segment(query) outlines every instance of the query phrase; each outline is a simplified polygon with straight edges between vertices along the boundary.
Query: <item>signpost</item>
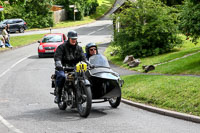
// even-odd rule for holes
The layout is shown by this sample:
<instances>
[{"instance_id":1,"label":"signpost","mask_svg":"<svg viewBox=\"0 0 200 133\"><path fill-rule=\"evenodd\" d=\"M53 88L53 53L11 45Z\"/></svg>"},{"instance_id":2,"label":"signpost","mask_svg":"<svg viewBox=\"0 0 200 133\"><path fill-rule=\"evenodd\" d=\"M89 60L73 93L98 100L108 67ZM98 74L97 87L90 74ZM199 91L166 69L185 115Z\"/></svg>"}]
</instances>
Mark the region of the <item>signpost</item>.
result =
<instances>
[{"instance_id":1,"label":"signpost","mask_svg":"<svg viewBox=\"0 0 200 133\"><path fill-rule=\"evenodd\" d=\"M74 16L74 22L75 20L75 13L79 11L77 10L75 5L69 5L70 8L74 8L74 12L73 10Z\"/></svg>"}]
</instances>

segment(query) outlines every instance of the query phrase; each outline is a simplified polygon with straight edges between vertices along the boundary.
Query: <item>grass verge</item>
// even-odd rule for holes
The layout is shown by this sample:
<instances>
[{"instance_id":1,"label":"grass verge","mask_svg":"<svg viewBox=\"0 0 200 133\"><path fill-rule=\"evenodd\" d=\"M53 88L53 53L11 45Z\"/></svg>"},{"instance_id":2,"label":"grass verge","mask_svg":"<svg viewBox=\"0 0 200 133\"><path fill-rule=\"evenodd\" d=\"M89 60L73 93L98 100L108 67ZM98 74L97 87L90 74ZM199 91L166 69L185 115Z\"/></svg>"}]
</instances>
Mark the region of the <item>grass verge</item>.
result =
<instances>
[{"instance_id":1,"label":"grass verge","mask_svg":"<svg viewBox=\"0 0 200 133\"><path fill-rule=\"evenodd\" d=\"M183 57L184 56L188 54L194 53L198 51L200 51L200 43L199 43L196 45L192 44L189 40L185 40L182 46L183 47L177 47L172 50L172 52L156 56L153 56L139 59L142 61L138 67L130 68L126 65L128 64L123 64L123 59L118 55L114 56L110 56L110 52L115 50L116 48L117 47L110 46L106 49L105 54L110 61L119 66L122 67L132 70L143 72L142 66L145 65L153 65L162 63L167 62L174 59ZM200 72L198 69L200 65L198 64L199 60L198 55L200 54L194 54L196 55L189 56L185 58L169 63L157 66L155 70L150 72L154 73L169 74L200 74ZM181 67L182 69L179 68Z\"/></svg>"},{"instance_id":2,"label":"grass verge","mask_svg":"<svg viewBox=\"0 0 200 133\"><path fill-rule=\"evenodd\" d=\"M200 90L199 88L200 84L199 80L200 81L199 77L181 76L171 76L151 75L134 75L130 76L123 76L122 79L126 81L122 89L122 97L130 100L143 103L148 104L162 108L190 114L198 116L200 116L200 98L199 100L200 94Z\"/></svg>"},{"instance_id":3,"label":"grass verge","mask_svg":"<svg viewBox=\"0 0 200 133\"><path fill-rule=\"evenodd\" d=\"M10 44L14 47L18 47L33 43L34 42L36 42L41 39L44 35L45 34L34 34L36 35L32 35L18 36L10 37ZM9 49L7 48L0 48L0 51L3 51Z\"/></svg>"}]
</instances>

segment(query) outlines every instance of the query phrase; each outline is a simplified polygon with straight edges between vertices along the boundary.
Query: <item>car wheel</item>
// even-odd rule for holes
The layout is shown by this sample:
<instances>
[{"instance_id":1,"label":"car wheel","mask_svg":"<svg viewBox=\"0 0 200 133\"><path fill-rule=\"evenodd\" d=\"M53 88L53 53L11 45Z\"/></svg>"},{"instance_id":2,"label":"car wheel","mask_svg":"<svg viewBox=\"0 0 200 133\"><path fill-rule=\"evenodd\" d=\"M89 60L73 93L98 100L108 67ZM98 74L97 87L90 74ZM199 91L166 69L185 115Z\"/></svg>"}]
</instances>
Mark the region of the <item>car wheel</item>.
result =
<instances>
[{"instance_id":1,"label":"car wheel","mask_svg":"<svg viewBox=\"0 0 200 133\"><path fill-rule=\"evenodd\" d=\"M24 28L22 27L20 27L19 31L20 33L24 33Z\"/></svg>"}]
</instances>

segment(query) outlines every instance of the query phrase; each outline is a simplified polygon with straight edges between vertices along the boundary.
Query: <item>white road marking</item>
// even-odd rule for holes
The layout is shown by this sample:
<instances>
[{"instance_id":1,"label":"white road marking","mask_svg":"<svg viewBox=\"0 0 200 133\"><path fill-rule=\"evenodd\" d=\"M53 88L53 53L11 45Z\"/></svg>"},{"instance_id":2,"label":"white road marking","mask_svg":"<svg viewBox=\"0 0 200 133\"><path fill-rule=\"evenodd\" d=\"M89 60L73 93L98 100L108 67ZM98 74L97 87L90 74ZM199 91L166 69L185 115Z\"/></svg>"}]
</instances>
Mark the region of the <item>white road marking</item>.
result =
<instances>
[{"instance_id":1,"label":"white road marking","mask_svg":"<svg viewBox=\"0 0 200 133\"><path fill-rule=\"evenodd\" d=\"M106 27L103 27L99 29L96 31L100 31L104 29Z\"/></svg>"},{"instance_id":2,"label":"white road marking","mask_svg":"<svg viewBox=\"0 0 200 133\"><path fill-rule=\"evenodd\" d=\"M7 127L11 130L16 133L23 133L23 132L16 128L11 124L7 121L0 115L0 121Z\"/></svg>"},{"instance_id":3,"label":"white road marking","mask_svg":"<svg viewBox=\"0 0 200 133\"><path fill-rule=\"evenodd\" d=\"M88 34L89 35L94 34L96 31L94 31Z\"/></svg>"},{"instance_id":4,"label":"white road marking","mask_svg":"<svg viewBox=\"0 0 200 133\"><path fill-rule=\"evenodd\" d=\"M3 76L14 67L18 64L23 61L29 57L30 57L30 55L21 59L15 63L1 74L0 73L0 78Z\"/></svg>"},{"instance_id":5,"label":"white road marking","mask_svg":"<svg viewBox=\"0 0 200 133\"><path fill-rule=\"evenodd\" d=\"M99 29L88 34L86 35L90 35L95 33L96 32L103 30L105 27L103 27ZM109 25L105 26L107 27L111 26Z\"/></svg>"},{"instance_id":6,"label":"white road marking","mask_svg":"<svg viewBox=\"0 0 200 133\"><path fill-rule=\"evenodd\" d=\"M5 126L11 130L16 133L23 133L23 132L16 128L6 120L0 115L0 122L4 124ZM31 57L29 56L31 55L27 56L21 59L15 63L1 74L0 75L0 79L2 77L13 68L18 64L20 63L29 57Z\"/></svg>"}]
</instances>

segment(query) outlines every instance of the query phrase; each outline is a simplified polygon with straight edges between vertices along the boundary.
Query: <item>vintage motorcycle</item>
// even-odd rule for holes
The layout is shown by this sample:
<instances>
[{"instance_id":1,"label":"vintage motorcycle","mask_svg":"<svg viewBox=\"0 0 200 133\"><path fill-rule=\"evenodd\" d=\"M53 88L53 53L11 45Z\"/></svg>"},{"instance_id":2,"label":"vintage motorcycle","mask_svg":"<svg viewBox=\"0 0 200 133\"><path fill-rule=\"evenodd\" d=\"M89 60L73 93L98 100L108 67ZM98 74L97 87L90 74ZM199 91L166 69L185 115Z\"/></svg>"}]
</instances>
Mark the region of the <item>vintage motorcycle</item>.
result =
<instances>
[{"instance_id":1,"label":"vintage motorcycle","mask_svg":"<svg viewBox=\"0 0 200 133\"><path fill-rule=\"evenodd\" d=\"M92 103L97 103L102 102L109 101L110 105L114 108L118 107L121 101L121 86L125 83L121 79L118 73L115 72L111 70L109 64L107 60L103 55L99 54L95 55L94 55L89 59L89 63L80 62L74 67L68 67L64 68L65 72L66 78L65 84L63 90L62 89L61 101L58 105L59 109L64 110L68 107L71 108L77 108L78 111L81 117L87 117L90 113L92 105ZM52 87L55 88L55 92L50 94L52 94L56 96L56 88L57 90L55 79L55 75L53 75L52 78ZM91 64L89 65L86 64Z\"/></svg>"},{"instance_id":2,"label":"vintage motorcycle","mask_svg":"<svg viewBox=\"0 0 200 133\"><path fill-rule=\"evenodd\" d=\"M89 114L91 109L92 99L92 95L90 86L91 86L85 75L85 73L87 70L87 64L83 62L78 62L75 67L65 67L64 69L66 78L65 82L64 87L62 90L61 98L61 102L57 104L60 110L64 110L68 107L67 106L72 109L77 107L77 109L81 117L87 117ZM56 96L56 92L58 88L57 88L55 80L56 79L56 75L52 75L52 88L56 87L53 93L50 93Z\"/></svg>"}]
</instances>

